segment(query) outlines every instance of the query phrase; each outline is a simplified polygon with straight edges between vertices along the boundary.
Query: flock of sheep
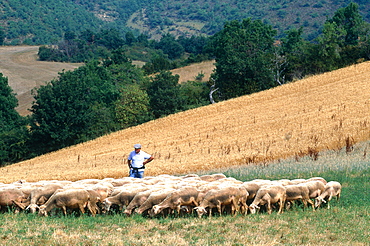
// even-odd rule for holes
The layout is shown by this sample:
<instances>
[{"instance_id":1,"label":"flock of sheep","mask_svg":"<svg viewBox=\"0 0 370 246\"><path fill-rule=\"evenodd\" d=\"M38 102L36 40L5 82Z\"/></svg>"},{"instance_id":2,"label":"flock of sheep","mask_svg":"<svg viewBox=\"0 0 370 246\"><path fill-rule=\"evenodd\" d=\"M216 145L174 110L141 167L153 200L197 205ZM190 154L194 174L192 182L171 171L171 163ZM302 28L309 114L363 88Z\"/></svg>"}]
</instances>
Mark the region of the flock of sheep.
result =
<instances>
[{"instance_id":1,"label":"flock of sheep","mask_svg":"<svg viewBox=\"0 0 370 246\"><path fill-rule=\"evenodd\" d=\"M275 208L281 214L284 209L288 209L298 201L302 202L304 209L309 203L314 211L323 201L330 209L329 202L335 195L339 199L341 192L341 183L334 181L328 182L320 177L290 180L285 179L272 181L260 179L244 182L221 174L203 175L190 174L185 176L160 175L155 177L146 177L142 179L136 179L127 177L116 179L111 178L99 179L87 179L76 181L60 181L56 180L33 182L18 181L10 184L0 184L0 204L1 210L6 211L10 208L15 212L19 212L23 210L45 216L53 209L62 209L65 216L71 209L78 209L83 214L87 208L89 214L94 216L98 213L108 213L114 208L128 216L134 213L141 214L146 214L150 216L189 213L196 213L199 218L205 214L211 215L215 213L245 214L250 213L256 213L263 206L270 215Z\"/></svg>"}]
</instances>

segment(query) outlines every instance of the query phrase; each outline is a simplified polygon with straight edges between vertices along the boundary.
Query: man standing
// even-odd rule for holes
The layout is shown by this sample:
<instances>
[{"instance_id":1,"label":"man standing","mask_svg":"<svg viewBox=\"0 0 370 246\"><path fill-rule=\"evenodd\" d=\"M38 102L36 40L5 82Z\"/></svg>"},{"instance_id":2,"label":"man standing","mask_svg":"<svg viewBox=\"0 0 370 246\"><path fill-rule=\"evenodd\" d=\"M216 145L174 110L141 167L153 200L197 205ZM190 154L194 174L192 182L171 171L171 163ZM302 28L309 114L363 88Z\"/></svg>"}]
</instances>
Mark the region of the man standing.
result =
<instances>
[{"instance_id":1,"label":"man standing","mask_svg":"<svg viewBox=\"0 0 370 246\"><path fill-rule=\"evenodd\" d=\"M154 159L151 155L143 151L141 151L141 145L139 144L135 144L134 147L135 150L131 152L130 153L128 157L128 165L130 169L130 173L129 176L135 178L142 178L144 177L144 173L145 165L150 162Z\"/></svg>"}]
</instances>

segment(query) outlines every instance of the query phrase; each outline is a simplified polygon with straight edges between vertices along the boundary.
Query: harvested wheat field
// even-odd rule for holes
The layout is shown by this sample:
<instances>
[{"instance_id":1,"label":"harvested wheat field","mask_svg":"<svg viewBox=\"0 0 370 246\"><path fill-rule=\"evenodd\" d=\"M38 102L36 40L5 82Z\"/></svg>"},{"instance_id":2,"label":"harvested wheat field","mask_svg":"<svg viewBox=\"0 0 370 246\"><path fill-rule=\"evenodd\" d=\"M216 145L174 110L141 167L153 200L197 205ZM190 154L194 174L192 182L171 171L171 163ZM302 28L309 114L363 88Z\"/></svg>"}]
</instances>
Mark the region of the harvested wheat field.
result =
<instances>
[{"instance_id":1,"label":"harvested wheat field","mask_svg":"<svg viewBox=\"0 0 370 246\"><path fill-rule=\"evenodd\" d=\"M121 177L129 175L126 160L128 153L133 150L133 145L140 142L143 146L143 150L154 155L155 160L149 164L146 170L146 177L162 174L184 174L233 166L263 163L294 156L313 155L319 151L329 149L339 149L345 146L349 147L354 143L370 139L370 61L328 73L311 77L266 91L179 113L105 136L94 140L9 166L0 169L0 182L8 183L21 179L32 181L55 179L62 180L77 180L89 178Z\"/></svg>"},{"instance_id":2,"label":"harvested wheat field","mask_svg":"<svg viewBox=\"0 0 370 246\"><path fill-rule=\"evenodd\" d=\"M31 90L50 81L58 76L58 72L65 70L72 70L82 65L81 63L73 63L51 62L39 61L37 55L39 47L37 46L0 46L0 71L4 76L8 78L8 82L17 96L19 106L16 109L21 116L29 115L30 113L29 109L32 105L33 97L31 94Z\"/></svg>"},{"instance_id":3,"label":"harvested wheat field","mask_svg":"<svg viewBox=\"0 0 370 246\"><path fill-rule=\"evenodd\" d=\"M189 81L194 81L196 78L198 74L203 74L204 76L201 81L209 81L210 77L214 70L215 69L214 60L210 61L206 61L179 68L171 70L172 74L175 75L179 75L179 83L181 83Z\"/></svg>"}]
</instances>

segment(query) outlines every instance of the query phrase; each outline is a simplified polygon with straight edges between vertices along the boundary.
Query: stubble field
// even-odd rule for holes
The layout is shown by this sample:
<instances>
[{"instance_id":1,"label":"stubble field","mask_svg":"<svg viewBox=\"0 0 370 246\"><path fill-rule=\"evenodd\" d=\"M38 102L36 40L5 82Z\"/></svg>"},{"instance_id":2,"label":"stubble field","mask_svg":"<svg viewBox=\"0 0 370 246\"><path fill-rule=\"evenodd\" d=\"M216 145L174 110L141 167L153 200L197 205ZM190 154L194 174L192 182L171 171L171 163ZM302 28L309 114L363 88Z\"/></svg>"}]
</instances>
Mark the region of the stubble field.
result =
<instances>
[{"instance_id":1,"label":"stubble field","mask_svg":"<svg viewBox=\"0 0 370 246\"><path fill-rule=\"evenodd\" d=\"M39 47L37 46L0 46L0 73L3 73L3 76L8 77L8 83L12 88L14 93L16 93L19 104L17 111L22 115L28 115L31 113L27 110L32 106L33 97L31 94L31 90L50 81L58 76L58 72L65 70L73 70L82 64L39 61L37 55Z\"/></svg>"},{"instance_id":2,"label":"stubble field","mask_svg":"<svg viewBox=\"0 0 370 246\"><path fill-rule=\"evenodd\" d=\"M126 159L134 144L141 143L144 151L152 154L156 159L147 166L146 175L173 174L183 174L226 167L268 162L294 156L298 158L305 155L313 155L324 150L337 149L370 139L370 63L366 62L332 72L314 76L266 91L179 113L101 137L97 139L9 166L0 169L0 182L11 182L21 179L32 181L43 179L77 180L87 178L123 177L128 175Z\"/></svg>"}]
</instances>

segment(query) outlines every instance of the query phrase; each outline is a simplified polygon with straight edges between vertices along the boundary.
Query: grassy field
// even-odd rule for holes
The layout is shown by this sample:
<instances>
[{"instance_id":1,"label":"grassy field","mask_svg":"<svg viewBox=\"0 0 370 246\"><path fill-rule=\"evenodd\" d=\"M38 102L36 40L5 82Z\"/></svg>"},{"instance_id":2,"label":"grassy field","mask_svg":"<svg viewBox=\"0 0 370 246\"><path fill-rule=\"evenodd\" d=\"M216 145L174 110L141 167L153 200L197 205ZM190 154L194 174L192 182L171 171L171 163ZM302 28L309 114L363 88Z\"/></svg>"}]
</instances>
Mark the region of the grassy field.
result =
<instances>
[{"instance_id":1,"label":"grassy field","mask_svg":"<svg viewBox=\"0 0 370 246\"><path fill-rule=\"evenodd\" d=\"M270 215L263 213L244 216L216 215L211 218L205 217L199 219L195 216L147 218L142 216L136 215L129 217L119 214L98 215L94 218L87 215L82 216L72 215L65 217L58 214L50 217L40 217L36 215L23 213L18 214L6 213L0 215L0 245L175 245L297 245L370 245L370 159L366 153L370 146L370 141L354 145L350 153L344 148L340 150L320 152L315 162L309 155L300 159L292 158L283 160L263 166L241 166L198 173L200 174L222 172L226 175L244 181L260 178L268 179L295 178L307 178L315 176L321 176L328 180L335 180L341 182L343 187L342 196L339 202L332 200L331 209L321 208L314 212L310 208L304 211L298 206L279 215L275 211Z\"/></svg>"}]
</instances>

